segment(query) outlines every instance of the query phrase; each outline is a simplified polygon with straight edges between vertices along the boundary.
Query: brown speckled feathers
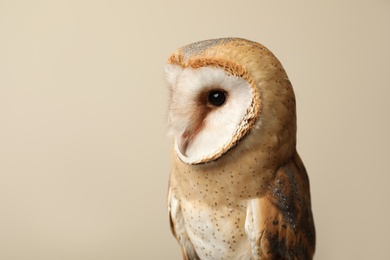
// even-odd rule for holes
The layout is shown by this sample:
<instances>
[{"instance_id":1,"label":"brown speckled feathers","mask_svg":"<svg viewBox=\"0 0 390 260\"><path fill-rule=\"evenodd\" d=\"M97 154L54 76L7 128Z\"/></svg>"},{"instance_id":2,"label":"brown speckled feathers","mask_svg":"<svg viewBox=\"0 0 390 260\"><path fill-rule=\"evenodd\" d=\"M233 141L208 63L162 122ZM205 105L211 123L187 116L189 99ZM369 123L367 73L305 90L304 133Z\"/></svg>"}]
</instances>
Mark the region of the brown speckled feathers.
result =
<instances>
[{"instance_id":1,"label":"brown speckled feathers","mask_svg":"<svg viewBox=\"0 0 390 260\"><path fill-rule=\"evenodd\" d=\"M270 184L268 189L265 195L261 201L262 214L264 219L263 226L264 233L261 242L261 247L265 255L269 259L311 259L314 253L315 243L315 232L310 200L309 182L306 171L302 162L297 153L289 162L279 168L274 179Z\"/></svg>"},{"instance_id":2,"label":"brown speckled feathers","mask_svg":"<svg viewBox=\"0 0 390 260\"><path fill-rule=\"evenodd\" d=\"M167 77L170 90L169 119L169 130L173 140L168 197L168 207L171 229L182 250L183 259L221 260L238 259L248 260L265 259L312 259L315 251L315 230L311 207L309 180L304 166L296 150L296 100L291 83L279 60L263 45L243 39L233 38L226 38L199 42L180 48L171 55L166 65ZM227 99L215 103L211 94L217 92Z\"/></svg>"}]
</instances>

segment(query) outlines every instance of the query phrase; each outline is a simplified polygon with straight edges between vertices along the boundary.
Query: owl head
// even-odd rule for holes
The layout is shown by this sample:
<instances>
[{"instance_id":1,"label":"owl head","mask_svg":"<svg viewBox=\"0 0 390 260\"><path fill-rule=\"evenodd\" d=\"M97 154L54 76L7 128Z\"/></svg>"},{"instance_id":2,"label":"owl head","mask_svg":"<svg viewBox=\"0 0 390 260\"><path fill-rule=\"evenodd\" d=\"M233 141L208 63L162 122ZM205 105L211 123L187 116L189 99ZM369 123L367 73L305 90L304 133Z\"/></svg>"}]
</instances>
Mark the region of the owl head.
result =
<instances>
[{"instance_id":1,"label":"owl head","mask_svg":"<svg viewBox=\"0 0 390 260\"><path fill-rule=\"evenodd\" d=\"M244 150L262 153L272 160L272 157L282 160L289 157L295 150L296 132L295 97L289 80L282 66L275 56L261 44L243 39L237 38L224 38L198 42L180 48L170 56L166 65L166 74L170 92L169 112L168 116L169 134L173 137L175 154L186 164L202 164L215 161L234 151L239 153Z\"/></svg>"}]
</instances>

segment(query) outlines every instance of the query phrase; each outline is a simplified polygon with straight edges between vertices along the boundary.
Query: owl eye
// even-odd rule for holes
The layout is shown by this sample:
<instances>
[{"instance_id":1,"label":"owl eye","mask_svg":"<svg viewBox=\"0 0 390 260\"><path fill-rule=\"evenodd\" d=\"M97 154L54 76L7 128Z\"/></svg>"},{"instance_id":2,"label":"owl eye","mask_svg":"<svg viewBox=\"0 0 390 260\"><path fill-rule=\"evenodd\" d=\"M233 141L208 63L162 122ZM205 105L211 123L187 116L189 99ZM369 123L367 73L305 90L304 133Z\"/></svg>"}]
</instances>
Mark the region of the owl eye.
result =
<instances>
[{"instance_id":1,"label":"owl eye","mask_svg":"<svg viewBox=\"0 0 390 260\"><path fill-rule=\"evenodd\" d=\"M208 101L211 105L216 106L221 106L225 103L226 99L226 96L225 92L218 90L213 90L215 91L211 91L208 96Z\"/></svg>"}]
</instances>

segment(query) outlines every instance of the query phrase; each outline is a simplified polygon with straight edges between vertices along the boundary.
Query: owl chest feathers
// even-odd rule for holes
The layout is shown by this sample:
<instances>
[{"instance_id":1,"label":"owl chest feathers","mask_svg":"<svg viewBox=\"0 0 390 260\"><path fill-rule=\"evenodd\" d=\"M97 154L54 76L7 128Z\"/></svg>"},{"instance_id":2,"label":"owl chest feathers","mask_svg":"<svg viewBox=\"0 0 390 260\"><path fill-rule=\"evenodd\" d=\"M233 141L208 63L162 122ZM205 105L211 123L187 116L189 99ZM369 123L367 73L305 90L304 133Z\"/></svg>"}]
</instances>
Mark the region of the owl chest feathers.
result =
<instances>
[{"instance_id":1,"label":"owl chest feathers","mask_svg":"<svg viewBox=\"0 0 390 260\"><path fill-rule=\"evenodd\" d=\"M185 224L185 229L192 244L200 259L250 259L251 251L251 247L250 243L246 237L244 226L245 226L245 206L243 201L241 207L216 206L207 204L197 201L192 201L184 199L181 202L182 213Z\"/></svg>"},{"instance_id":2,"label":"owl chest feathers","mask_svg":"<svg viewBox=\"0 0 390 260\"><path fill-rule=\"evenodd\" d=\"M251 245L245 230L245 223L247 219L248 202L253 198L257 198L267 191L267 183L273 175L273 170L263 167L260 161L253 157L249 158L231 158L226 161L202 165L190 165L177 162L173 168L170 181L171 191L175 196L180 207L183 228L198 255L202 259L250 259L252 251Z\"/></svg>"}]
</instances>

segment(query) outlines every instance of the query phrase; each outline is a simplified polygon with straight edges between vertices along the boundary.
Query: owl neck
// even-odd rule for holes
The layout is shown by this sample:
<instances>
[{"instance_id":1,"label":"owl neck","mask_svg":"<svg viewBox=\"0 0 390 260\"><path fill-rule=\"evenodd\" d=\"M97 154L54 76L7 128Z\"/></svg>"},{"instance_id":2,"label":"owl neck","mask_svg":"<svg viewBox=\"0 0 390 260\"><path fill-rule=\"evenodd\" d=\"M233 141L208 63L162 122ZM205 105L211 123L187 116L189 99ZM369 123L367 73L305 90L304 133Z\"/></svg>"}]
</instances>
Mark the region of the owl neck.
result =
<instances>
[{"instance_id":1,"label":"owl neck","mask_svg":"<svg viewBox=\"0 0 390 260\"><path fill-rule=\"evenodd\" d=\"M255 197L261 196L266 190L270 181L274 178L277 168L284 163L273 158L273 154L266 151L262 152L261 149L248 149L244 150L236 149L229 152L217 160L212 162L196 165L192 165L182 162L178 156L174 153L172 155L172 166L170 182L180 184L178 185L171 185L171 187L177 187L177 192L182 195L181 198L191 200L203 201L208 202L207 198L212 199L213 203L217 203L219 206L224 205L230 207L246 207L245 200ZM238 204L232 206L231 201L235 197ZM296 153L294 149L289 156L290 158ZM286 157L285 161L289 160Z\"/></svg>"}]
</instances>

